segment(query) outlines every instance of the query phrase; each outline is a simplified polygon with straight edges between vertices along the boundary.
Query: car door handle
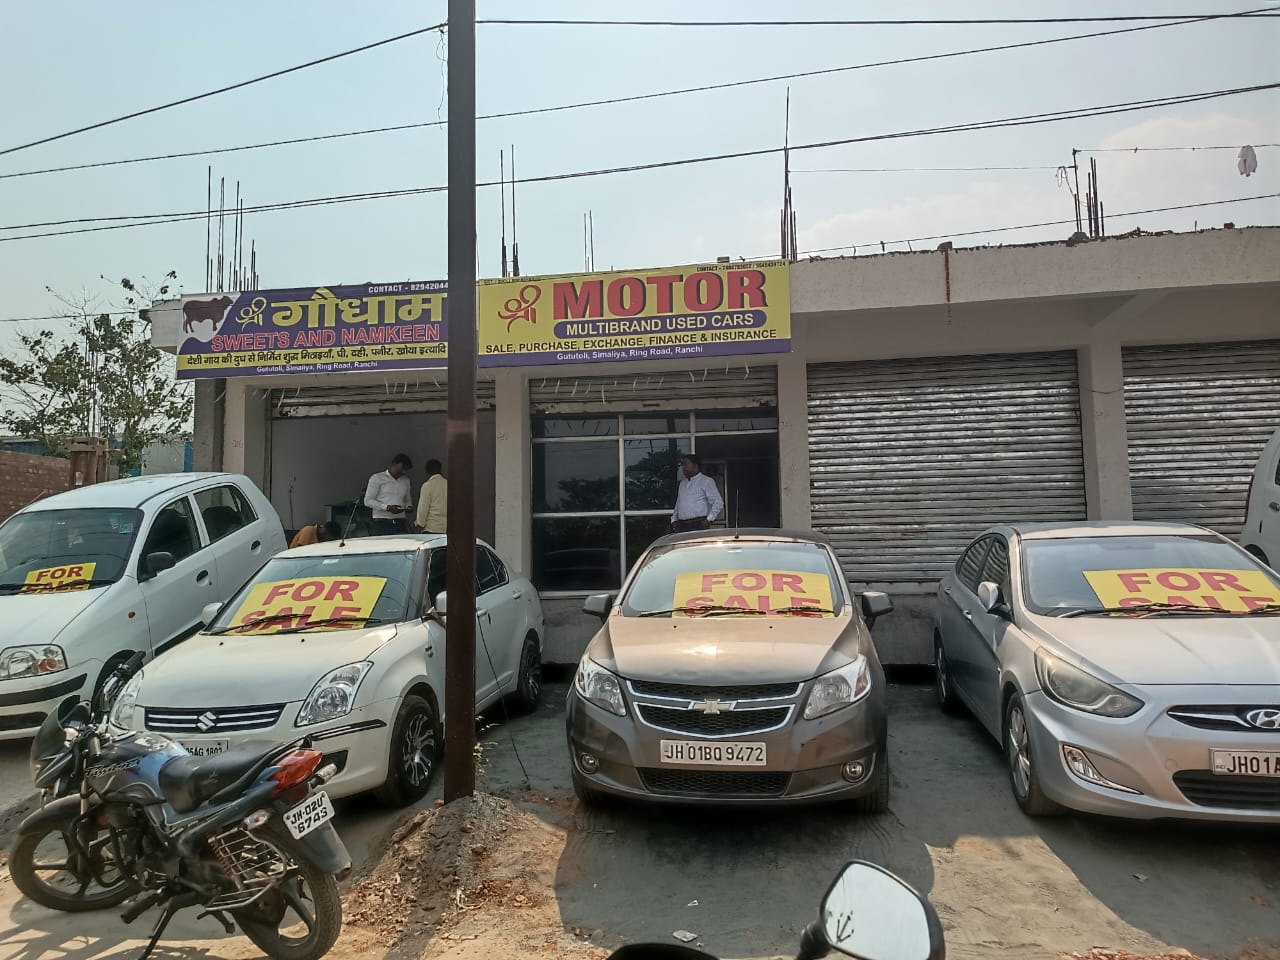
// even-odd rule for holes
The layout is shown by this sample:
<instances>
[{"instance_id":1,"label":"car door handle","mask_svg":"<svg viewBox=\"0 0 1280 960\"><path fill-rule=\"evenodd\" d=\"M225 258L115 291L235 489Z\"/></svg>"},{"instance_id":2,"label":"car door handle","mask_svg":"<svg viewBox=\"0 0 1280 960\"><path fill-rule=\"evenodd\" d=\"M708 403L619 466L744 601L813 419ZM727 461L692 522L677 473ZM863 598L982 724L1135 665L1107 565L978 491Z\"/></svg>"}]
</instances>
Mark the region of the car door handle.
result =
<instances>
[{"instance_id":1,"label":"car door handle","mask_svg":"<svg viewBox=\"0 0 1280 960\"><path fill-rule=\"evenodd\" d=\"M1271 510L1276 512L1280 512L1280 502L1272 501L1268 505Z\"/></svg>"},{"instance_id":2,"label":"car door handle","mask_svg":"<svg viewBox=\"0 0 1280 960\"><path fill-rule=\"evenodd\" d=\"M489 612L484 610L478 612L478 616L482 617L486 622L491 622L491 616Z\"/></svg>"},{"instance_id":3,"label":"car door handle","mask_svg":"<svg viewBox=\"0 0 1280 960\"><path fill-rule=\"evenodd\" d=\"M206 582L209 578L209 572L206 570L199 572L196 577L196 582L201 583Z\"/></svg>"},{"instance_id":4,"label":"car door handle","mask_svg":"<svg viewBox=\"0 0 1280 960\"><path fill-rule=\"evenodd\" d=\"M434 656L434 649L433 645L428 644L425 649L426 656L430 658Z\"/></svg>"},{"instance_id":5,"label":"car door handle","mask_svg":"<svg viewBox=\"0 0 1280 960\"><path fill-rule=\"evenodd\" d=\"M255 540L251 545L251 550L256 551L260 549L261 545L261 540Z\"/></svg>"},{"instance_id":6,"label":"car door handle","mask_svg":"<svg viewBox=\"0 0 1280 960\"><path fill-rule=\"evenodd\" d=\"M952 595L952 589L949 587L943 587L943 591L945 595L950 596Z\"/></svg>"},{"instance_id":7,"label":"car door handle","mask_svg":"<svg viewBox=\"0 0 1280 960\"><path fill-rule=\"evenodd\" d=\"M522 599L523 595L523 591L513 591L511 595L513 600L518 600Z\"/></svg>"},{"instance_id":8,"label":"car door handle","mask_svg":"<svg viewBox=\"0 0 1280 960\"><path fill-rule=\"evenodd\" d=\"M971 610L964 610L963 615L965 619L972 621L973 617Z\"/></svg>"}]
</instances>

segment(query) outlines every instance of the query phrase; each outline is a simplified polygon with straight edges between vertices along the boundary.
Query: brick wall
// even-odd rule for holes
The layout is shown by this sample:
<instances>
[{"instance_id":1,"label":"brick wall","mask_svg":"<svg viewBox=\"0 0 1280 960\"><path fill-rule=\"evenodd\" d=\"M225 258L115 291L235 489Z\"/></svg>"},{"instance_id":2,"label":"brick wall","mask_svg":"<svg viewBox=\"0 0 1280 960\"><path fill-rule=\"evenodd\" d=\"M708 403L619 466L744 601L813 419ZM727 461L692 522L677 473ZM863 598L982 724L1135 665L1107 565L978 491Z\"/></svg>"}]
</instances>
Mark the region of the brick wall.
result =
<instances>
[{"instance_id":1,"label":"brick wall","mask_svg":"<svg viewBox=\"0 0 1280 960\"><path fill-rule=\"evenodd\" d=\"M69 488L69 463L66 459L32 455L0 450L0 522L32 502Z\"/></svg>"}]
</instances>

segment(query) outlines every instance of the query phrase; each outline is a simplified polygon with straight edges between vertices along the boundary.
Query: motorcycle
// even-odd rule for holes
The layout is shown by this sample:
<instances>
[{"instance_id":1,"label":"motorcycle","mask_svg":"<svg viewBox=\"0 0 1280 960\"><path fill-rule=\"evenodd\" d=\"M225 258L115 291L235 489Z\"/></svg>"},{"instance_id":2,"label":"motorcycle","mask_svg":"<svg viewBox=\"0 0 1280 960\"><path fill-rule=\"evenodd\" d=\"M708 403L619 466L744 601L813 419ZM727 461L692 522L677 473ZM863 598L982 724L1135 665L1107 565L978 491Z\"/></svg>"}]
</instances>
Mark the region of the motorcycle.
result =
<instances>
[{"instance_id":1,"label":"motorcycle","mask_svg":"<svg viewBox=\"0 0 1280 960\"><path fill-rule=\"evenodd\" d=\"M319 960L335 943L343 922L337 882L351 871L351 858L331 823L335 809L321 786L338 772L305 738L286 744L246 743L221 754L198 758L164 736L134 732L114 734L106 724L110 708L143 661L141 652L113 672L90 702L71 697L47 718L32 743L29 761L42 806L22 823L8 863L15 886L33 902L67 913L112 908L136 897L121 916L129 924L156 906L161 910L141 960L151 954L176 912L198 906L230 935L239 929L273 960Z\"/></svg>"},{"instance_id":2,"label":"motorcycle","mask_svg":"<svg viewBox=\"0 0 1280 960\"><path fill-rule=\"evenodd\" d=\"M859 960L945 960L945 945L941 923L932 905L907 883L883 868L865 861L852 861L841 870L822 901L818 919L804 929L796 960L820 960L833 952ZM610 960L718 960L714 956L693 948L671 944L641 943L624 946L610 955Z\"/></svg>"}]
</instances>

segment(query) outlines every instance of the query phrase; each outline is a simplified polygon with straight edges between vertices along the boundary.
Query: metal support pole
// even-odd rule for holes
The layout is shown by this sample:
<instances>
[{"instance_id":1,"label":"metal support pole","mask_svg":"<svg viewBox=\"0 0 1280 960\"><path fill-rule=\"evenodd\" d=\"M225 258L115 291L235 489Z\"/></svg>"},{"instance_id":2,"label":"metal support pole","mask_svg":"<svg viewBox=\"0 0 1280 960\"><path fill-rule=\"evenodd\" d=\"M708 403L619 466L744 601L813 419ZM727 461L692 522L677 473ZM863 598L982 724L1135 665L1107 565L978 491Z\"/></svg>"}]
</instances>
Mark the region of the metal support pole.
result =
<instances>
[{"instance_id":1,"label":"metal support pole","mask_svg":"<svg viewBox=\"0 0 1280 960\"><path fill-rule=\"evenodd\" d=\"M475 0L449 0L448 11L448 347L447 456L451 490L447 519L449 543L446 582L447 595L444 798L446 803L472 795L475 787L474 749L475 745L476 604L475 475L477 335L476 326L476 264L477 260L475 102Z\"/></svg>"}]
</instances>

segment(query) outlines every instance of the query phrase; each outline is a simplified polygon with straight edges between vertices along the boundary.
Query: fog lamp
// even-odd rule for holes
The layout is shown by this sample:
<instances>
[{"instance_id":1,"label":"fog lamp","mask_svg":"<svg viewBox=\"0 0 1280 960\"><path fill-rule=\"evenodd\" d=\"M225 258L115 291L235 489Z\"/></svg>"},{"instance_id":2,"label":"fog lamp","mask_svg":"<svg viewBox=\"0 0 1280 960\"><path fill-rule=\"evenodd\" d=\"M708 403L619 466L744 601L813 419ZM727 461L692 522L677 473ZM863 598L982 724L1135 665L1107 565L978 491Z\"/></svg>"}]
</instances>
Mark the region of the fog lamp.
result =
<instances>
[{"instance_id":1,"label":"fog lamp","mask_svg":"<svg viewBox=\"0 0 1280 960\"><path fill-rule=\"evenodd\" d=\"M866 770L864 762L859 761L854 761L843 764L842 771L842 777L847 781L853 783L859 782L864 778Z\"/></svg>"},{"instance_id":2,"label":"fog lamp","mask_svg":"<svg viewBox=\"0 0 1280 960\"><path fill-rule=\"evenodd\" d=\"M582 753L579 758L579 764L581 769L588 774L593 774L597 772L599 767L599 760L594 756L587 753Z\"/></svg>"}]
</instances>

